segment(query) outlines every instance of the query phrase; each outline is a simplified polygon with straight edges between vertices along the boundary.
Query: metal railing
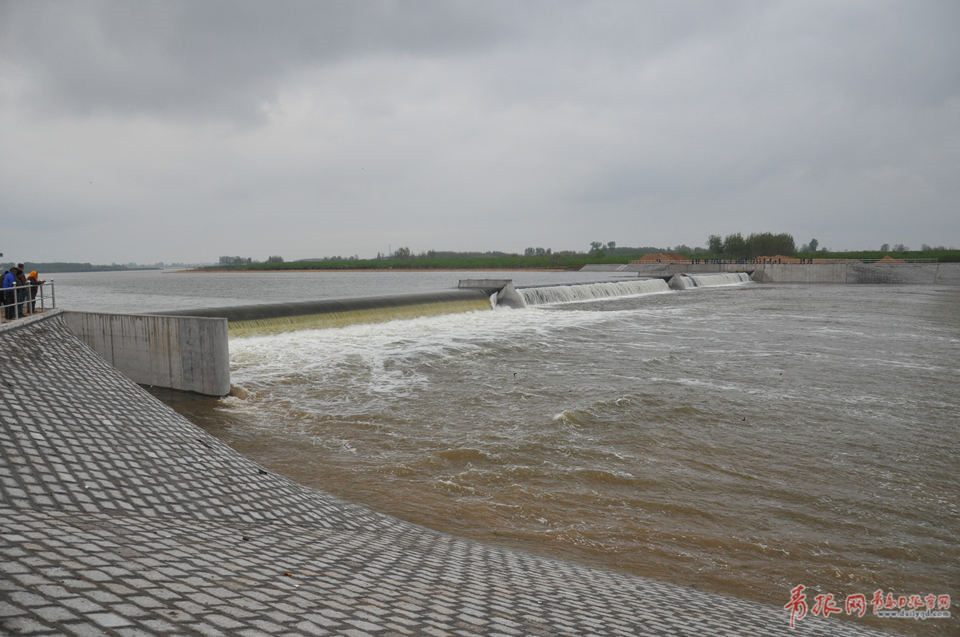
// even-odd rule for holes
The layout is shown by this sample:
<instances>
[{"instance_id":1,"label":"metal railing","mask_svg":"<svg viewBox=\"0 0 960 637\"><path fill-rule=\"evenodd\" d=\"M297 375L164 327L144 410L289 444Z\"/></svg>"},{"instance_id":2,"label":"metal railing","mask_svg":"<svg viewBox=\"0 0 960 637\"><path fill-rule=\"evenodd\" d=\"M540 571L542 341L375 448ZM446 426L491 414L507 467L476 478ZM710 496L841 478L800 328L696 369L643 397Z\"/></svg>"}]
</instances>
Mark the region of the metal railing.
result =
<instances>
[{"instance_id":1,"label":"metal railing","mask_svg":"<svg viewBox=\"0 0 960 637\"><path fill-rule=\"evenodd\" d=\"M938 259L934 258L900 258L892 257L889 259L882 258L878 259L860 259L860 262L867 264L872 264L876 263L883 264L887 263L891 264L902 263L938 263Z\"/></svg>"},{"instance_id":2,"label":"metal railing","mask_svg":"<svg viewBox=\"0 0 960 637\"><path fill-rule=\"evenodd\" d=\"M700 264L719 265L730 265L797 264L841 264L860 263L865 264L936 263L940 261L936 258L882 258L878 259L854 258L789 257L783 258L773 258L767 257L744 259L701 258L695 257L691 259L665 259L652 261L634 260L628 264L633 265L696 265Z\"/></svg>"},{"instance_id":3,"label":"metal railing","mask_svg":"<svg viewBox=\"0 0 960 637\"><path fill-rule=\"evenodd\" d=\"M30 284L3 288L0 298L0 322L5 323L56 308L54 280L42 282L35 286Z\"/></svg>"}]
</instances>

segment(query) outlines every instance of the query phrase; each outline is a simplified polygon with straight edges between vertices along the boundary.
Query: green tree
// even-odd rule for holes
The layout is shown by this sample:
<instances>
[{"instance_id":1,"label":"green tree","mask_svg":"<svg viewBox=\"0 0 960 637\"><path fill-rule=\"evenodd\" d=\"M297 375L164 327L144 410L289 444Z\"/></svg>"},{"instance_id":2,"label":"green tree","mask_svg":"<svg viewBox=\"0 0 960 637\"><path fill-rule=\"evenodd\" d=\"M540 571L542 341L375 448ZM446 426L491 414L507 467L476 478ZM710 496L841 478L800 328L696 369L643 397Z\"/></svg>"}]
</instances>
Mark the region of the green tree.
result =
<instances>
[{"instance_id":1,"label":"green tree","mask_svg":"<svg viewBox=\"0 0 960 637\"><path fill-rule=\"evenodd\" d=\"M723 252L723 243L722 238L718 235L713 234L708 236L708 247L707 245L708 252L714 255L721 255Z\"/></svg>"},{"instance_id":2,"label":"green tree","mask_svg":"<svg viewBox=\"0 0 960 637\"><path fill-rule=\"evenodd\" d=\"M744 255L745 258L752 258L760 256L787 255L786 256L795 254L796 250L795 243L792 235L785 233L775 234L767 232L765 233L753 233L745 240L746 248Z\"/></svg>"},{"instance_id":3,"label":"green tree","mask_svg":"<svg viewBox=\"0 0 960 637\"><path fill-rule=\"evenodd\" d=\"M747 257L747 249L746 242L740 233L735 233L727 236L724 240L722 250L723 256L729 259L738 259Z\"/></svg>"},{"instance_id":4,"label":"green tree","mask_svg":"<svg viewBox=\"0 0 960 637\"><path fill-rule=\"evenodd\" d=\"M246 258L238 256L220 256L219 259L219 265L239 265L250 264L253 260L250 258Z\"/></svg>"},{"instance_id":5,"label":"green tree","mask_svg":"<svg viewBox=\"0 0 960 637\"><path fill-rule=\"evenodd\" d=\"M589 254L593 256L601 257L606 255L603 250L603 243L599 241L592 241L590 245L590 249Z\"/></svg>"}]
</instances>

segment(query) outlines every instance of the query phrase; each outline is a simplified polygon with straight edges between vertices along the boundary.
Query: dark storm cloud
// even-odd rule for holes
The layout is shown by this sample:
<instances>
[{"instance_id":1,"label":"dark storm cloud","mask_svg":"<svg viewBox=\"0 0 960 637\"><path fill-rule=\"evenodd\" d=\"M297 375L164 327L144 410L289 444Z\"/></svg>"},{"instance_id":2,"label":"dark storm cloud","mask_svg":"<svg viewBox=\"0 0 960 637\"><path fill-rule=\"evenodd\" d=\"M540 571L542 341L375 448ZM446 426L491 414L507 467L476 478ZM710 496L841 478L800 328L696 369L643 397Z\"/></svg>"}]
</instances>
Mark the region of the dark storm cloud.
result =
<instances>
[{"instance_id":1,"label":"dark storm cloud","mask_svg":"<svg viewBox=\"0 0 960 637\"><path fill-rule=\"evenodd\" d=\"M53 2L38 0L5 2L0 17L0 55L32 80L30 98L48 108L66 112L158 113L245 118L257 115L260 105L275 98L278 88L291 73L350 57L388 52L395 55L452 55L494 42L512 27L502 19L473 2L419 2L415 4L392 2L241 1Z\"/></svg>"}]
</instances>

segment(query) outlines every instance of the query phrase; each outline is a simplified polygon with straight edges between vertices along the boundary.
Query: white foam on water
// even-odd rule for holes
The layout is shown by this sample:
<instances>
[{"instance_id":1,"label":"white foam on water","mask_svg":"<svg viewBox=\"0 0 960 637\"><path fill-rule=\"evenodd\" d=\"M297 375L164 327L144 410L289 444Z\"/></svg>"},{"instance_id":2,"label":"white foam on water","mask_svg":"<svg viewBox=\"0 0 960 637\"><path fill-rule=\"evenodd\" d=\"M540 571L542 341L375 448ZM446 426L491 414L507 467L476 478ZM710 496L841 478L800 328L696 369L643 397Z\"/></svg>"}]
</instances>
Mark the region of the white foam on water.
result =
<instances>
[{"instance_id":1,"label":"white foam on water","mask_svg":"<svg viewBox=\"0 0 960 637\"><path fill-rule=\"evenodd\" d=\"M557 304L590 301L621 297L639 296L643 295L670 292L670 288L663 279L641 279L636 280L573 285L566 285L519 289L518 291L527 305Z\"/></svg>"},{"instance_id":2,"label":"white foam on water","mask_svg":"<svg viewBox=\"0 0 960 637\"><path fill-rule=\"evenodd\" d=\"M409 394L426 383L428 369L452 357L480 356L489 351L490 343L501 343L503 347L519 346L532 347L554 338L559 331L571 328L594 328L620 320L621 311L581 311L545 312L532 307L518 309L500 308L490 311L477 311L324 329L314 329L232 339L230 345L232 382L248 390L273 384L303 383L306 392L319 395L325 387L330 389L324 400L336 400L342 413L352 411L348 403L380 396L386 400Z\"/></svg>"},{"instance_id":3,"label":"white foam on water","mask_svg":"<svg viewBox=\"0 0 960 637\"><path fill-rule=\"evenodd\" d=\"M753 282L749 274L745 272L737 273L682 274L675 275L671 280L671 286L676 289L689 289L707 287L735 286Z\"/></svg>"}]
</instances>

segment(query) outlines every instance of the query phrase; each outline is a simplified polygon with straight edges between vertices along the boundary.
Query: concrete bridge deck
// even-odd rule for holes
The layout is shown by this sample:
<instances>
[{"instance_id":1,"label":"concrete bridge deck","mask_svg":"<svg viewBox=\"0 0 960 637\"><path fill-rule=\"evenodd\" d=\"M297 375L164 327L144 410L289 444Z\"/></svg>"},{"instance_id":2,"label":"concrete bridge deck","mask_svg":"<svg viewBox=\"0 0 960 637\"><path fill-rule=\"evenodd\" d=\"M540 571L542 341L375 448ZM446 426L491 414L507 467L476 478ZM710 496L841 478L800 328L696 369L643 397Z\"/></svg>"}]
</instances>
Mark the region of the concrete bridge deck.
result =
<instances>
[{"instance_id":1,"label":"concrete bridge deck","mask_svg":"<svg viewBox=\"0 0 960 637\"><path fill-rule=\"evenodd\" d=\"M258 466L187 421L112 368L67 329L61 315L21 320L0 328L0 634L141 635L145 634L274 635L278 634L413 635L630 635L663 634L763 635L790 632L784 609L485 545L428 530L303 487ZM877 634L859 623L806 617L794 632L801 635Z\"/></svg>"}]
</instances>

